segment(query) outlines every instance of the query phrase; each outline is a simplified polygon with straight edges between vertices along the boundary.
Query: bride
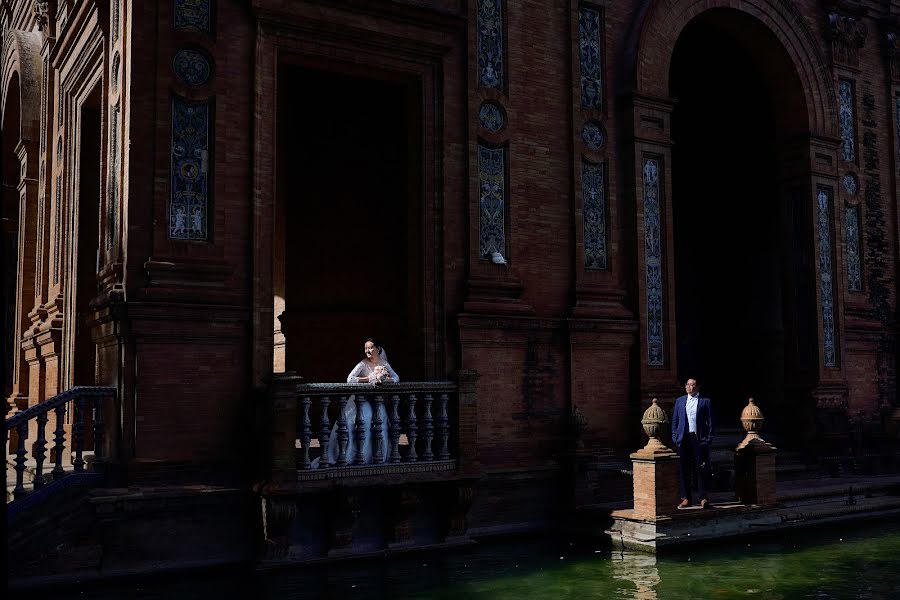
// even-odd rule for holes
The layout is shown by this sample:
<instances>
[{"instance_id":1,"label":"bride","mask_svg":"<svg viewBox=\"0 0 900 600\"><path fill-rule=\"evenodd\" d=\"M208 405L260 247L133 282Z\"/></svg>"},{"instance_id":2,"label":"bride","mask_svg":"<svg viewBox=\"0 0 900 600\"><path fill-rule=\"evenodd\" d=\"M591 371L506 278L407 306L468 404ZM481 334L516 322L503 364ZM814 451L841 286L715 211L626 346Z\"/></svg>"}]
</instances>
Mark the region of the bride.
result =
<instances>
[{"instance_id":1,"label":"bride","mask_svg":"<svg viewBox=\"0 0 900 600\"><path fill-rule=\"evenodd\" d=\"M347 377L347 383L397 383L400 379L387 360L387 354L374 338L368 338L364 344L365 358L358 363ZM345 457L348 465L352 465L355 461L357 451L361 452L364 464L371 464L374 459L374 443L372 429L373 405L367 400L362 402L360 408L361 417L364 424L364 435L361 447L357 449L357 442L354 430L357 416L357 403L354 395L349 395L343 414L349 434ZM335 421L325 452L329 465L336 466L339 454L339 444L338 423ZM389 452L388 437L389 422L385 406L381 405L378 410L382 423L382 456L387 457ZM318 468L320 460L315 459L311 468Z\"/></svg>"}]
</instances>

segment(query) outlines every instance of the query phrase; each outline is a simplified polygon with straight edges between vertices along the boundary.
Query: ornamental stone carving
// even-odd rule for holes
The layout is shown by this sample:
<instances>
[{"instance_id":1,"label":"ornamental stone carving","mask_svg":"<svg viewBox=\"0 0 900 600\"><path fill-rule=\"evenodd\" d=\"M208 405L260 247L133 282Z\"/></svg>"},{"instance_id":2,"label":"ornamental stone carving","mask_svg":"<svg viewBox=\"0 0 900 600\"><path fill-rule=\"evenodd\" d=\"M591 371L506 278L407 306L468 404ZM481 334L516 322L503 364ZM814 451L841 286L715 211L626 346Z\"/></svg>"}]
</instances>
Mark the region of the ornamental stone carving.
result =
<instances>
[{"instance_id":1,"label":"ornamental stone carving","mask_svg":"<svg viewBox=\"0 0 900 600\"><path fill-rule=\"evenodd\" d=\"M49 33L48 29L51 23L52 18L55 13L56 5L56 0L33 0L32 5L32 9L37 21L37 23L42 32Z\"/></svg>"},{"instance_id":2,"label":"ornamental stone carving","mask_svg":"<svg viewBox=\"0 0 900 600\"><path fill-rule=\"evenodd\" d=\"M865 46L868 28L860 19L850 16L846 16L835 12L828 15L829 26L828 32L831 43L833 61L842 63L852 66L858 66L859 62L858 57L859 50Z\"/></svg>"}]
</instances>

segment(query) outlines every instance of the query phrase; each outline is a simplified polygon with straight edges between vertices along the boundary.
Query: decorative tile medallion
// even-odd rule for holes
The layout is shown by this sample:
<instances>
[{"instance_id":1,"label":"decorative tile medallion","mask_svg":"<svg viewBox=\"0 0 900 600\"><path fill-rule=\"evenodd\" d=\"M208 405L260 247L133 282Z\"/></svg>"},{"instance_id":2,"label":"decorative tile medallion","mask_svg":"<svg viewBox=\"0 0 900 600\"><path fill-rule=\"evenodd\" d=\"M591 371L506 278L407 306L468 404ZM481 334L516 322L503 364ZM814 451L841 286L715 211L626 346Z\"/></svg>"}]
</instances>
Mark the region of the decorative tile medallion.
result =
<instances>
[{"instance_id":1,"label":"decorative tile medallion","mask_svg":"<svg viewBox=\"0 0 900 600\"><path fill-rule=\"evenodd\" d=\"M843 188L847 194L852 196L857 194L859 190L859 184L858 177L853 173L846 173L841 180Z\"/></svg>"},{"instance_id":2,"label":"decorative tile medallion","mask_svg":"<svg viewBox=\"0 0 900 600\"><path fill-rule=\"evenodd\" d=\"M831 191L826 189L820 189L817 194L817 224L819 243L819 261L824 361L824 367L835 367L837 363L835 335L833 285L832 256L831 227Z\"/></svg>"},{"instance_id":3,"label":"decorative tile medallion","mask_svg":"<svg viewBox=\"0 0 900 600\"><path fill-rule=\"evenodd\" d=\"M579 11L579 47L580 69L581 103L583 107L602 109L602 99L601 16L599 11L593 8L581 7Z\"/></svg>"},{"instance_id":4,"label":"decorative tile medallion","mask_svg":"<svg viewBox=\"0 0 900 600\"><path fill-rule=\"evenodd\" d=\"M481 106L479 112L479 121L482 128L493 133L498 132L504 128L505 124L505 116L501 107L492 102L484 102Z\"/></svg>"},{"instance_id":5,"label":"decorative tile medallion","mask_svg":"<svg viewBox=\"0 0 900 600\"><path fill-rule=\"evenodd\" d=\"M505 152L503 148L496 149L488 148L479 144L478 151L480 212L479 232L480 252L481 258L490 258L494 252L498 252L502 255L506 255L505 226L505 205L506 201L505 184Z\"/></svg>"},{"instance_id":6,"label":"decorative tile medallion","mask_svg":"<svg viewBox=\"0 0 900 600\"><path fill-rule=\"evenodd\" d=\"M477 7L477 34L478 80L480 86L502 89L503 83L503 37L502 0L478 0Z\"/></svg>"},{"instance_id":7,"label":"decorative tile medallion","mask_svg":"<svg viewBox=\"0 0 900 600\"><path fill-rule=\"evenodd\" d=\"M603 147L605 143L605 133L601 125L593 121L589 121L582 127L582 139L588 149L592 151L596 151Z\"/></svg>"},{"instance_id":8,"label":"decorative tile medallion","mask_svg":"<svg viewBox=\"0 0 900 600\"><path fill-rule=\"evenodd\" d=\"M604 174L604 165L591 163L582 159L582 179L584 235L584 269L602 270L607 268L606 210L606 204Z\"/></svg>"},{"instance_id":9,"label":"decorative tile medallion","mask_svg":"<svg viewBox=\"0 0 900 600\"><path fill-rule=\"evenodd\" d=\"M663 285L660 202L660 161L656 158L645 158L643 166L643 188L645 243L645 278L647 313L647 354L648 365L659 366L664 365L663 310Z\"/></svg>"},{"instance_id":10,"label":"decorative tile medallion","mask_svg":"<svg viewBox=\"0 0 900 600\"><path fill-rule=\"evenodd\" d=\"M182 49L175 55L172 65L174 73L179 80L186 85L191 86L199 86L205 84L209 79L211 71L210 61L204 53L193 49Z\"/></svg>"},{"instance_id":11,"label":"decorative tile medallion","mask_svg":"<svg viewBox=\"0 0 900 600\"><path fill-rule=\"evenodd\" d=\"M206 240L208 236L208 170L209 126L210 108L208 103L190 103L175 96L173 104L172 147L172 179L171 200L169 210L169 235L170 239L191 240Z\"/></svg>"},{"instance_id":12,"label":"decorative tile medallion","mask_svg":"<svg viewBox=\"0 0 900 600\"><path fill-rule=\"evenodd\" d=\"M847 275L848 287L851 292L862 292L862 287L859 221L860 221L859 206L854 206L846 205L845 210L846 242L847 246Z\"/></svg>"}]
</instances>

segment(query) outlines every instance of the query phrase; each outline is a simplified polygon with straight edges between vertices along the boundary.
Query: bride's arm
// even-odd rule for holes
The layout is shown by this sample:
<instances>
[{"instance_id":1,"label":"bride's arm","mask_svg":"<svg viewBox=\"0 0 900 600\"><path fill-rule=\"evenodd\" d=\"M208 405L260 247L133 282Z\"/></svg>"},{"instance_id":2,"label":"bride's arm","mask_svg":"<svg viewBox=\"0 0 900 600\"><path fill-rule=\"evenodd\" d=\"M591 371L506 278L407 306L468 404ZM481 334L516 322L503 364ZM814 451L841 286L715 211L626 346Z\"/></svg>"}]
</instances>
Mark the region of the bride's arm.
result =
<instances>
[{"instance_id":1,"label":"bride's arm","mask_svg":"<svg viewBox=\"0 0 900 600\"><path fill-rule=\"evenodd\" d=\"M368 382L368 376L361 376L364 366L361 360L350 373L347 378L347 383L364 383Z\"/></svg>"}]
</instances>

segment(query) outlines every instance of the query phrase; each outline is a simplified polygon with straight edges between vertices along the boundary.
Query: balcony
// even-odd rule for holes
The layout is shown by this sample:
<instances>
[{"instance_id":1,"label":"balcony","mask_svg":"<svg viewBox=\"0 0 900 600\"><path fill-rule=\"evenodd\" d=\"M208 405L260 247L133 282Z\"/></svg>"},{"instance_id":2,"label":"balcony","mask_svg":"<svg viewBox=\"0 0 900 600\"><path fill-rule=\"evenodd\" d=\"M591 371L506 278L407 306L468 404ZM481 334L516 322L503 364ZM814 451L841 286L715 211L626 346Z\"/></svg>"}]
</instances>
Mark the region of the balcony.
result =
<instances>
[{"instance_id":1,"label":"balcony","mask_svg":"<svg viewBox=\"0 0 900 600\"><path fill-rule=\"evenodd\" d=\"M374 386L370 384L304 384L299 377L288 374L274 374L269 385L266 436L270 444L263 479L254 488L262 500L267 553L265 559L273 563L302 561L324 557L389 551L407 547L466 542L466 514L472 503L477 472L475 372L463 370L451 381L408 382Z\"/></svg>"}]
</instances>

